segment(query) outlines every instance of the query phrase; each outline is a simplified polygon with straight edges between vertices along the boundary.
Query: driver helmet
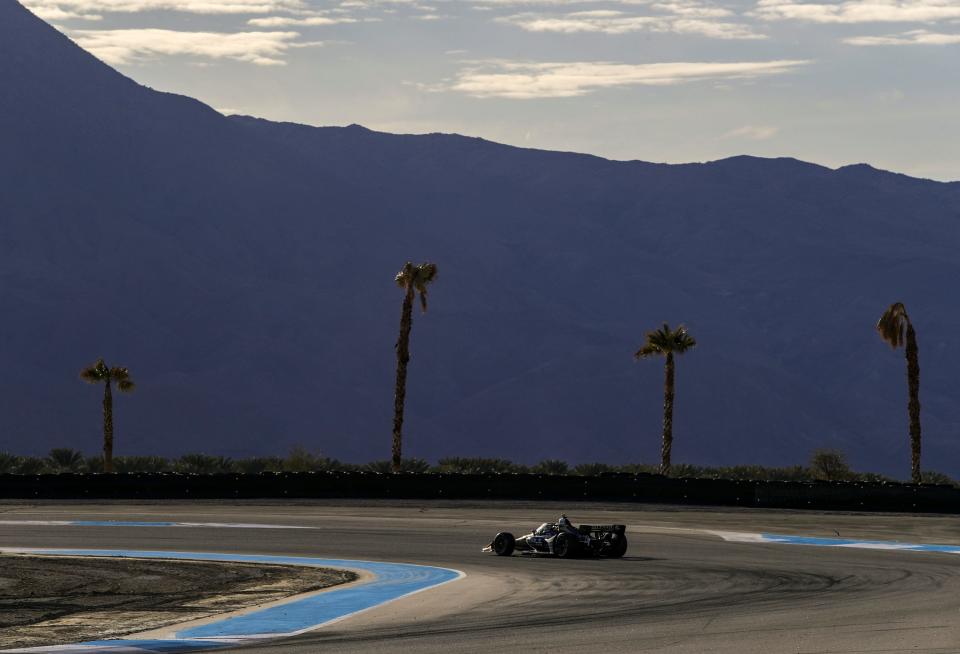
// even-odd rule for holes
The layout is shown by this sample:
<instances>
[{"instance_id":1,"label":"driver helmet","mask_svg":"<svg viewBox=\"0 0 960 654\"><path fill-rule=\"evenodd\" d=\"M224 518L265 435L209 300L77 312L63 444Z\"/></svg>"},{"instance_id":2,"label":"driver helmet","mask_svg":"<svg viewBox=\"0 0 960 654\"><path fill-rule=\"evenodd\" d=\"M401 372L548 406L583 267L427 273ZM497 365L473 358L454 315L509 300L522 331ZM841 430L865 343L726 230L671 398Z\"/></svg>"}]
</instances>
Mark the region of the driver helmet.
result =
<instances>
[{"instance_id":1,"label":"driver helmet","mask_svg":"<svg viewBox=\"0 0 960 654\"><path fill-rule=\"evenodd\" d=\"M569 520L565 514L562 514L558 522L559 528L570 528L571 524Z\"/></svg>"}]
</instances>

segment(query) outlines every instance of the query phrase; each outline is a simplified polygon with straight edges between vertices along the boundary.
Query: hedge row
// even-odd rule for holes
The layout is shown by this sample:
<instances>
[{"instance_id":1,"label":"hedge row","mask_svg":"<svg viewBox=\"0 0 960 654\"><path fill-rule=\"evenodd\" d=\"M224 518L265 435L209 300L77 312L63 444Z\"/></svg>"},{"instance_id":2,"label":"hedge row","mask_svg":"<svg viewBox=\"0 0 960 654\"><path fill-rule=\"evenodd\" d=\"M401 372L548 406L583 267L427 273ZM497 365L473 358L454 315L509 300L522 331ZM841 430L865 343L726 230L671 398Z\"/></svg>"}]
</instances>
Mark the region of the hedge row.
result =
<instances>
[{"instance_id":1,"label":"hedge row","mask_svg":"<svg viewBox=\"0 0 960 654\"><path fill-rule=\"evenodd\" d=\"M915 485L880 482L795 482L676 478L647 474L608 474L596 476L517 474L388 474L368 472L311 472L297 473L225 474L204 475L173 473L21 475L0 475L0 498L13 499L231 499L336 498L425 499L603 501L783 508L960 513L960 489L944 485Z\"/></svg>"},{"instance_id":2,"label":"hedge row","mask_svg":"<svg viewBox=\"0 0 960 654\"><path fill-rule=\"evenodd\" d=\"M390 461L376 461L364 464L347 463L296 447L285 457L273 456L232 459L228 457L193 453L174 458L155 456L119 456L114 459L115 471L123 473L171 472L207 474L278 472L391 472ZM896 480L873 473L856 472L850 469L842 453L834 450L815 450L807 467L799 465L780 467L744 465L718 467L675 464L670 472L672 477L772 481L831 481L892 482ZM635 463L616 465L604 463L583 463L572 466L561 460L547 459L533 465L524 465L500 458L446 457L432 465L421 459L404 459L401 471L409 473L470 474L502 474L506 473L593 476L611 473L652 474L657 472L657 467L649 464ZM0 452L0 473L37 475L41 474L101 472L103 464L100 456L86 456L77 450L60 448L52 450L46 457L26 457ZM941 473L925 471L922 478L925 483L958 485L955 481Z\"/></svg>"}]
</instances>

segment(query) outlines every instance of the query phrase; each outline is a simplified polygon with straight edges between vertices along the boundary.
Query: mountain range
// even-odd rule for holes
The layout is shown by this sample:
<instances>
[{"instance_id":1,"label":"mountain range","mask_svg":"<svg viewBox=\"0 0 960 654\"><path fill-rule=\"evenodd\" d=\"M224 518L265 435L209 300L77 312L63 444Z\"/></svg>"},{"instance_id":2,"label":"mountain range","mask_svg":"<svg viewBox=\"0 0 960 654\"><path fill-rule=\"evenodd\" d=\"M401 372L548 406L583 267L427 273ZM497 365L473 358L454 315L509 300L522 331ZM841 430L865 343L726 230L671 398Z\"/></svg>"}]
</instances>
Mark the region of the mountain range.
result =
<instances>
[{"instance_id":1,"label":"mountain range","mask_svg":"<svg viewBox=\"0 0 960 654\"><path fill-rule=\"evenodd\" d=\"M678 360L674 462L804 464L815 447L839 447L856 467L907 477L909 465L904 356L883 344L873 327L886 305L903 300L918 330L925 467L960 475L960 309L953 284L960 280L960 184L929 181L857 165L833 169L792 159L738 157L706 163L670 165L519 148L452 134L394 135L359 127L314 127L220 114L197 100L143 87L90 55L13 0L0 0L0 351L8 373L0 379L0 450L35 454L59 445L97 452L100 445L100 391L80 383L78 371L99 357L130 368L139 390L116 399L117 455L198 451L236 456L283 452L296 443L351 462L389 456L396 340L402 295L392 279L405 261L435 261L440 273L427 314L414 316L405 455L432 459L449 455L655 463L659 449L663 372L661 362L632 360L646 332L665 322L686 324L699 346Z\"/></svg>"}]
</instances>

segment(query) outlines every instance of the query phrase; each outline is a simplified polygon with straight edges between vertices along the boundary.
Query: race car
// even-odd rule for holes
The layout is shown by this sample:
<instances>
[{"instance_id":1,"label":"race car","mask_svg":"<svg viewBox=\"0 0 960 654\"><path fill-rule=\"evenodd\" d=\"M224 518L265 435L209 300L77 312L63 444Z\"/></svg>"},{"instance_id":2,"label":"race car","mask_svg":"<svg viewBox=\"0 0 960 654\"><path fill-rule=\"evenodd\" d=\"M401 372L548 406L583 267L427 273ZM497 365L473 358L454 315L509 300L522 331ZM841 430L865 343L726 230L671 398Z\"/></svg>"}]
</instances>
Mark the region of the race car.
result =
<instances>
[{"instance_id":1,"label":"race car","mask_svg":"<svg viewBox=\"0 0 960 654\"><path fill-rule=\"evenodd\" d=\"M623 557L627 549L626 526L617 524L611 525L580 525L577 529L572 526L565 514L555 523L544 523L530 533L518 538L508 532L499 532L490 544L483 548L483 552L492 552L499 556L511 556L515 550L522 554L555 556L561 558L571 558L581 556L598 556L616 558Z\"/></svg>"}]
</instances>

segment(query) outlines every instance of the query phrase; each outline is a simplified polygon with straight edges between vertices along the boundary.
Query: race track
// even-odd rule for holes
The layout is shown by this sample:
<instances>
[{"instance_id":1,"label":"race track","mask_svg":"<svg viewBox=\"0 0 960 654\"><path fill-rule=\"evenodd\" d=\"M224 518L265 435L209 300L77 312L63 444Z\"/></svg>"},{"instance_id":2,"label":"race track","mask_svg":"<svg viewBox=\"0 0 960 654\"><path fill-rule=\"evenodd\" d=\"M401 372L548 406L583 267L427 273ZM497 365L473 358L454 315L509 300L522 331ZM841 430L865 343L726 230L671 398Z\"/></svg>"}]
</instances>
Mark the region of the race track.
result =
<instances>
[{"instance_id":1,"label":"race track","mask_svg":"<svg viewBox=\"0 0 960 654\"><path fill-rule=\"evenodd\" d=\"M727 541L708 530L960 545L960 517L685 509L620 505L382 502L339 502L231 504L197 502L190 504L0 504L0 547L27 547L159 550L372 560L438 566L464 571L466 577L290 639L218 651L285 654L379 652L450 653L505 651L592 651L695 653L960 652L960 555L947 553ZM566 510L574 522L626 522L631 549L623 560L563 560L521 557L499 558L478 551L500 529L521 533ZM189 529L167 525L111 526L100 521L191 522ZM295 526L313 529L223 528L228 524ZM77 520L95 523L76 526L44 523Z\"/></svg>"}]
</instances>

